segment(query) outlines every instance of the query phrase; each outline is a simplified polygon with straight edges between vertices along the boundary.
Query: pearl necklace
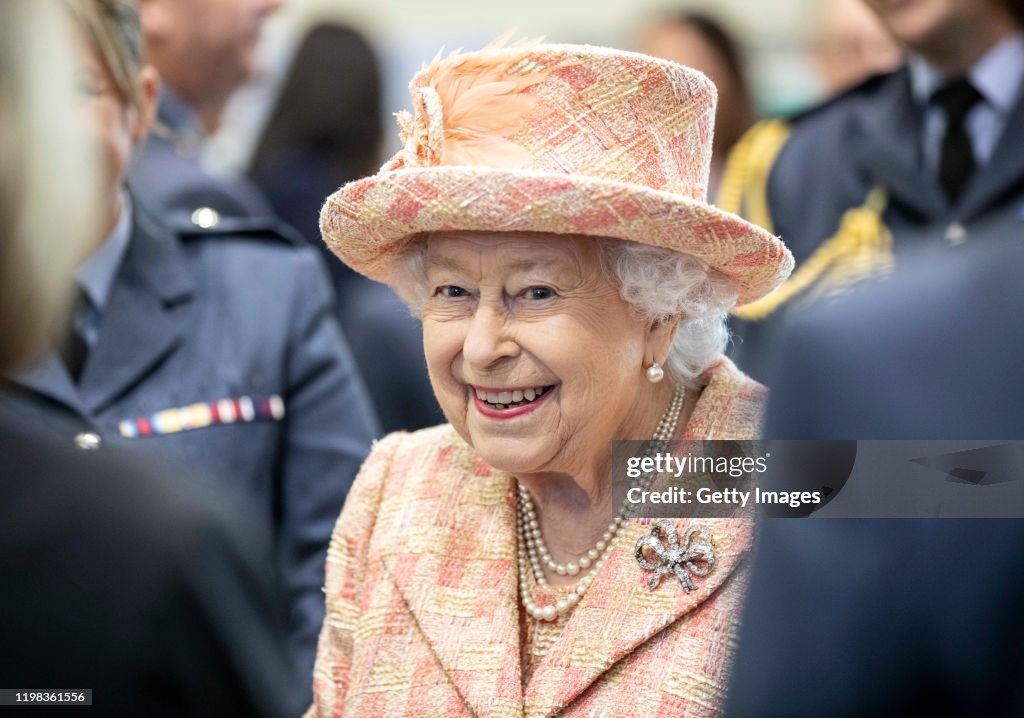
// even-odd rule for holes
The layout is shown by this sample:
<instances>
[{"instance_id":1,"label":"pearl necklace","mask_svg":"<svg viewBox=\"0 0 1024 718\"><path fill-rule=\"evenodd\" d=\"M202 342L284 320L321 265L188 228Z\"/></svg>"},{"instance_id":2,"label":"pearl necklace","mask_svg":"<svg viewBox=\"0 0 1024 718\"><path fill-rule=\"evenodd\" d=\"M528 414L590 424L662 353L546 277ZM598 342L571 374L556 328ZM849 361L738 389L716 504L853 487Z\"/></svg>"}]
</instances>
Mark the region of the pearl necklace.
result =
<instances>
[{"instance_id":1,"label":"pearl necklace","mask_svg":"<svg viewBox=\"0 0 1024 718\"><path fill-rule=\"evenodd\" d=\"M524 486L518 482L518 504L517 519L520 596L527 613L536 620L551 621L568 612L585 594L604 564L611 549L619 543L627 520L636 513L635 507L626 500L595 546L577 559L564 564L554 561L543 539L532 498ZM586 570L585 574L576 584L566 598L560 599L553 605L539 606L530 595L528 577L531 570L538 585L545 588L548 584L544 571L545 567L555 574L575 576ZM644 456L648 457L664 450L674 435L686 394L681 388L677 388L670 405L661 419L651 440L644 451ZM654 473L644 475L637 480L637 485L644 488L653 481Z\"/></svg>"}]
</instances>

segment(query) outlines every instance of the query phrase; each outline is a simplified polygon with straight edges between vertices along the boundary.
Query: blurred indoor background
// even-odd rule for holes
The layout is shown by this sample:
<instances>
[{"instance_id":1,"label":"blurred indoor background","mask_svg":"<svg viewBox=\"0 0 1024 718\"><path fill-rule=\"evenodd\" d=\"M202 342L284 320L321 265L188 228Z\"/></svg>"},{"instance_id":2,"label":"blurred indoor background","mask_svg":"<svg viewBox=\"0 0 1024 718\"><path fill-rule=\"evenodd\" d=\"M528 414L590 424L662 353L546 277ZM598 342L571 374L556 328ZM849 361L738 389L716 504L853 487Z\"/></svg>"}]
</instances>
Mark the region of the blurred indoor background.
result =
<instances>
[{"instance_id":1,"label":"blurred indoor background","mask_svg":"<svg viewBox=\"0 0 1024 718\"><path fill-rule=\"evenodd\" d=\"M208 160L212 170L244 170L298 45L307 32L321 22L341 22L363 33L374 47L381 67L385 157L397 149L397 135L391 114L408 106L407 79L441 49L477 49L510 28L517 28L519 37L545 36L548 42L583 43L637 49L644 26L657 16L688 11L703 12L725 25L743 49L750 87L758 114L768 116L796 111L827 95L831 77L823 62L839 68L853 65L851 54L872 54L873 30L862 26L871 21L858 0L683 0L671 4L660 0L635 0L629 4L616 0L521 0L499 3L482 3L477 0L290 0L266 25L262 44L263 74L235 98L222 130L210 146ZM344 68L324 68L324 72L344 72ZM814 52L826 49L830 57Z\"/></svg>"}]
</instances>

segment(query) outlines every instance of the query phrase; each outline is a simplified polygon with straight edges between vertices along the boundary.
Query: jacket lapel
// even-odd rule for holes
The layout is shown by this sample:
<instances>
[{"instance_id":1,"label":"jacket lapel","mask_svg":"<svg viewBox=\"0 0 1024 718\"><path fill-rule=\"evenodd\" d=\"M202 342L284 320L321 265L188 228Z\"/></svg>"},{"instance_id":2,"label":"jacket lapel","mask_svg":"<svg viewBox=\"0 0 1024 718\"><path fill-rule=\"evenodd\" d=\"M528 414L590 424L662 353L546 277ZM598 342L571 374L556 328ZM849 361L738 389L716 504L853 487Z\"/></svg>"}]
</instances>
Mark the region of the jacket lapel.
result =
<instances>
[{"instance_id":1,"label":"jacket lapel","mask_svg":"<svg viewBox=\"0 0 1024 718\"><path fill-rule=\"evenodd\" d=\"M524 696L521 680L521 641L514 483L511 477L490 467L453 433L424 465L408 473L414 482L396 488L402 495L401 511L383 511L379 534L400 539L380 549L384 565L404 603L446 677L473 715L516 714L524 707L529 715L553 715L571 703L608 669L658 633L699 607L727 580L751 548L753 524L749 519L702 520L711 529L716 558L716 568L689 593L668 577L652 592L633 554L635 542L651 530L653 521L632 521L588 593L572 613L564 631L532 675ZM706 373L706 384L682 437L748 439L757 437L766 390L739 372L727 358ZM435 479L450 472L467 478L459 483ZM689 521L675 521L682 537Z\"/></svg>"},{"instance_id":2,"label":"jacket lapel","mask_svg":"<svg viewBox=\"0 0 1024 718\"><path fill-rule=\"evenodd\" d=\"M700 524L710 529L717 565L706 578L693 578L696 588L688 593L672 575L665 576L654 591L646 586L648 574L639 567L634 554L636 542L652 530L655 520L632 520L584 598L573 610L564 630L532 675L525 694L527 714L553 716L570 704L616 663L708 600L739 566L751 548L753 536L753 518L732 519L674 520L680 542L689 526ZM680 437L684 439L752 439L759 435L766 390L743 374L726 358L705 374L706 385Z\"/></svg>"},{"instance_id":3,"label":"jacket lapel","mask_svg":"<svg viewBox=\"0 0 1024 718\"><path fill-rule=\"evenodd\" d=\"M1024 154L1020 150L1020 139L1024 134L1024 92L1009 118L989 163L976 171L972 179L967 185L960 205L957 209L957 215L962 220L968 220L987 209L994 203L999 201L1006 192L1012 191L1024 182Z\"/></svg>"},{"instance_id":4,"label":"jacket lapel","mask_svg":"<svg viewBox=\"0 0 1024 718\"><path fill-rule=\"evenodd\" d=\"M63 363L54 351L50 351L32 366L12 372L8 378L11 382L20 387L36 393L69 409L79 416L86 417L88 413L82 403L79 393Z\"/></svg>"},{"instance_id":5,"label":"jacket lapel","mask_svg":"<svg viewBox=\"0 0 1024 718\"><path fill-rule=\"evenodd\" d=\"M401 537L393 548L383 548L384 564L409 611L450 683L474 715L510 715L521 710L520 643L515 512L515 499L511 478L492 469L453 434L453 438L436 456L435 470L421 472L427 479L422 485L402 487L404 495L417 494L400 516L389 517L398 523L386 534ZM453 471L469 478L458 483L429 481L439 471ZM436 487L444 483L451 488L441 493Z\"/></svg>"},{"instance_id":6,"label":"jacket lapel","mask_svg":"<svg viewBox=\"0 0 1024 718\"><path fill-rule=\"evenodd\" d=\"M181 342L187 321L187 301L193 293L193 287L181 249L176 240L154 224L135 205L132 239L103 314L97 345L90 354L80 380L80 393L88 411L99 413L137 384L157 367Z\"/></svg>"},{"instance_id":7,"label":"jacket lapel","mask_svg":"<svg viewBox=\"0 0 1024 718\"><path fill-rule=\"evenodd\" d=\"M911 96L907 74L905 70L894 75L884 84L876 101L861 109L850 146L851 156L865 174L870 187L881 185L895 198L922 217L938 217L949 211L948 201L932 173L922 172L920 157L920 120L916 106Z\"/></svg>"},{"instance_id":8,"label":"jacket lapel","mask_svg":"<svg viewBox=\"0 0 1024 718\"><path fill-rule=\"evenodd\" d=\"M574 608L564 629L532 675L526 690L526 711L528 715L552 716L567 707L619 661L700 606L726 581L745 556L752 542L752 521L744 519L693 521L711 529L716 566L706 578L695 578L696 589L690 592L684 590L678 579L668 574L654 591L646 586L647 575L639 566L633 553L637 540L651 531L654 521L632 521L582 601ZM690 522L686 520L673 521L681 540Z\"/></svg>"}]
</instances>

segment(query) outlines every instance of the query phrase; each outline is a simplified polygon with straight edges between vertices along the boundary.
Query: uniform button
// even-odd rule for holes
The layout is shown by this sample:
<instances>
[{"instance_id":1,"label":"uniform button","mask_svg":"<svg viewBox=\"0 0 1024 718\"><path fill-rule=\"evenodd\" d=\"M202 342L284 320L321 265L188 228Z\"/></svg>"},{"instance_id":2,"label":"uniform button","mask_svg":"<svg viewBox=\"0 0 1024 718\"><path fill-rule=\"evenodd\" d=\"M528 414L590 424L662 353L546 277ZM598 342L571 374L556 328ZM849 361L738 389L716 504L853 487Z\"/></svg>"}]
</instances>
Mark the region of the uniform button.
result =
<instances>
[{"instance_id":1,"label":"uniform button","mask_svg":"<svg viewBox=\"0 0 1024 718\"><path fill-rule=\"evenodd\" d=\"M947 227L944 237L948 244L955 246L962 244L967 239L967 232L964 226L958 222L954 222Z\"/></svg>"},{"instance_id":2,"label":"uniform button","mask_svg":"<svg viewBox=\"0 0 1024 718\"><path fill-rule=\"evenodd\" d=\"M74 439L75 446L84 451L95 451L99 449L102 443L101 437L97 434L93 432L84 432L76 435Z\"/></svg>"},{"instance_id":3,"label":"uniform button","mask_svg":"<svg viewBox=\"0 0 1024 718\"><path fill-rule=\"evenodd\" d=\"M214 227L220 222L220 215L215 209L208 207L202 207L195 210L190 217L193 224L202 229L209 229Z\"/></svg>"}]
</instances>

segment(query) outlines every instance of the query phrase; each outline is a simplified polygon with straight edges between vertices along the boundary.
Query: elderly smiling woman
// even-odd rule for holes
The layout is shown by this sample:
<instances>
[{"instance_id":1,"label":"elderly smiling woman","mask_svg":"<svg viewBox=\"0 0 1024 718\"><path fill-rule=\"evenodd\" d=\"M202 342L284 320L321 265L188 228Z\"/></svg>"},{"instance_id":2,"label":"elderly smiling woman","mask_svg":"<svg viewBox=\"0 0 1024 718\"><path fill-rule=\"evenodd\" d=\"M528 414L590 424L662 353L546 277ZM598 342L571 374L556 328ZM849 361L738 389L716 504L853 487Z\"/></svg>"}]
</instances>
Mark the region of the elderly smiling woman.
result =
<instances>
[{"instance_id":1,"label":"elderly smiling woman","mask_svg":"<svg viewBox=\"0 0 1024 718\"><path fill-rule=\"evenodd\" d=\"M324 206L321 223L327 244L351 267L398 290L423 320L425 352L432 385L450 424L381 440L364 466L337 524L328 558L325 619L314 677L315 703L308 715L387 716L712 715L720 711L746 576L742 561L752 538L748 519L706 520L699 539L706 559L688 581L663 581L652 591L633 546L651 527L611 506L611 441L619 439L756 438L764 390L722 357L727 310L769 292L792 269L790 254L776 238L705 203L715 99L711 81L691 69L635 54L590 47L498 44L479 52L439 58L412 79L415 114L399 116L405 148L376 175L342 187ZM676 521L680 537L694 528Z\"/></svg>"}]
</instances>

